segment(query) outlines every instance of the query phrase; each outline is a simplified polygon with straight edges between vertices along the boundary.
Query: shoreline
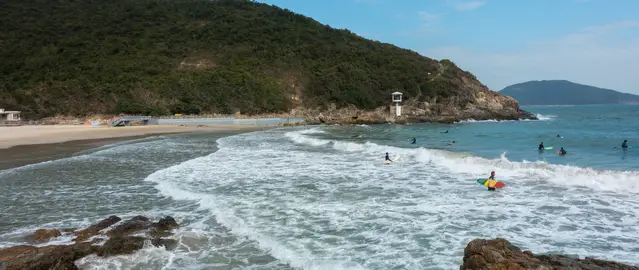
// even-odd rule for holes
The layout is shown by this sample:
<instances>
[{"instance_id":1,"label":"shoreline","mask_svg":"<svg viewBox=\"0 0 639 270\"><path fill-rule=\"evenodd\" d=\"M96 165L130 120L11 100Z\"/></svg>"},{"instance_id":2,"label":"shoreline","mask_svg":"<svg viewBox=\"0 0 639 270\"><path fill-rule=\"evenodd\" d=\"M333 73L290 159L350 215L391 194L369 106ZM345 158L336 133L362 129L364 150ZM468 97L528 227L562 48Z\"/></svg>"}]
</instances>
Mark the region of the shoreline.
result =
<instances>
[{"instance_id":1,"label":"shoreline","mask_svg":"<svg viewBox=\"0 0 639 270\"><path fill-rule=\"evenodd\" d=\"M213 125L157 125L114 127L107 127L103 126L95 127L75 125L42 125L28 126L6 127L0 127L0 149L6 149L12 147L24 145L49 144L80 140L103 139L109 139L127 137L183 133L205 132L226 131L255 130L267 128L272 128L273 126L236 125L232 124L215 124Z\"/></svg>"},{"instance_id":2,"label":"shoreline","mask_svg":"<svg viewBox=\"0 0 639 270\"><path fill-rule=\"evenodd\" d=\"M148 138L163 135L174 135L196 133L211 133L218 134L223 133L234 134L276 128L272 126L223 125L212 125L208 126L157 126L109 127L57 126L0 127L0 166L0 171L50 161L71 157L78 153L112 144Z\"/></svg>"}]
</instances>

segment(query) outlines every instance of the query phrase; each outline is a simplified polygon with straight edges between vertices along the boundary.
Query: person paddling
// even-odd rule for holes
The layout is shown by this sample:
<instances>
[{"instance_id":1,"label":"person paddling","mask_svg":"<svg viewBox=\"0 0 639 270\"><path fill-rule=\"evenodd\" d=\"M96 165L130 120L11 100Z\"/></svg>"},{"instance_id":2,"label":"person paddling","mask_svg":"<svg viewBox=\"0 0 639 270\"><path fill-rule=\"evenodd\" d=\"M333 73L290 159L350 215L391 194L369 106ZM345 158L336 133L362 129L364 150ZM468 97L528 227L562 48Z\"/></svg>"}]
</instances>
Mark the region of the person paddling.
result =
<instances>
[{"instance_id":1,"label":"person paddling","mask_svg":"<svg viewBox=\"0 0 639 270\"><path fill-rule=\"evenodd\" d=\"M622 149L627 149L628 147L627 140L624 140L621 146Z\"/></svg>"},{"instance_id":2,"label":"person paddling","mask_svg":"<svg viewBox=\"0 0 639 270\"><path fill-rule=\"evenodd\" d=\"M559 154L562 155L566 155L567 153L562 146L560 150L559 149Z\"/></svg>"}]
</instances>

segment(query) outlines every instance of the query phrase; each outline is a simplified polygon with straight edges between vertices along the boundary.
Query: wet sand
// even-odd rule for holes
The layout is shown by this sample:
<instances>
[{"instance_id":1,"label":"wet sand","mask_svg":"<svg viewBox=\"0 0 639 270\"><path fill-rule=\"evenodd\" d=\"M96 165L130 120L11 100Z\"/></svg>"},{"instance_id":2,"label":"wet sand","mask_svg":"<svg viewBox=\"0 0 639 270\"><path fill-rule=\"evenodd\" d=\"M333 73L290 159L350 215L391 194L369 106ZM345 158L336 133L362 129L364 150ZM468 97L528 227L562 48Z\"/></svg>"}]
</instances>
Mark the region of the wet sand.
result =
<instances>
[{"instance_id":1,"label":"wet sand","mask_svg":"<svg viewBox=\"0 0 639 270\"><path fill-rule=\"evenodd\" d=\"M119 127L115 128L107 127L63 126L32 126L10 127L0 127L0 171L21 166L69 157L79 152L119 142L153 137L159 135L200 132L223 133L234 133L264 129L273 127L266 127L242 125L210 125L206 126L147 126Z\"/></svg>"},{"instance_id":2,"label":"wet sand","mask_svg":"<svg viewBox=\"0 0 639 270\"><path fill-rule=\"evenodd\" d=\"M162 125L133 126L123 127L95 127L75 125L43 125L8 127L0 127L0 148L6 148L21 145L48 144L79 140L98 139L139 136L157 134L204 132L220 131L247 130L255 129L260 127L248 125L210 125L200 126L190 125L186 126Z\"/></svg>"}]
</instances>

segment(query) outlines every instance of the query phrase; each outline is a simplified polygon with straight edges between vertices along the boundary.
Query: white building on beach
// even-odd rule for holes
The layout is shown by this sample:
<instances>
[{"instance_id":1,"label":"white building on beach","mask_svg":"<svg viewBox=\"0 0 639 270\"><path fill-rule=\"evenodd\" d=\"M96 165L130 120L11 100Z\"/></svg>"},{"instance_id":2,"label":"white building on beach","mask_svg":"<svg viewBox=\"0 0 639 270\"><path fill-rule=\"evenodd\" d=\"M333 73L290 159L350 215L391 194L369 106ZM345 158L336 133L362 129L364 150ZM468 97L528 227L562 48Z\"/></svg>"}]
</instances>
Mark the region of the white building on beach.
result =
<instances>
[{"instance_id":1,"label":"white building on beach","mask_svg":"<svg viewBox=\"0 0 639 270\"><path fill-rule=\"evenodd\" d=\"M20 115L20 111L5 111L5 109L0 108L0 124L9 124L16 123L21 121Z\"/></svg>"}]
</instances>

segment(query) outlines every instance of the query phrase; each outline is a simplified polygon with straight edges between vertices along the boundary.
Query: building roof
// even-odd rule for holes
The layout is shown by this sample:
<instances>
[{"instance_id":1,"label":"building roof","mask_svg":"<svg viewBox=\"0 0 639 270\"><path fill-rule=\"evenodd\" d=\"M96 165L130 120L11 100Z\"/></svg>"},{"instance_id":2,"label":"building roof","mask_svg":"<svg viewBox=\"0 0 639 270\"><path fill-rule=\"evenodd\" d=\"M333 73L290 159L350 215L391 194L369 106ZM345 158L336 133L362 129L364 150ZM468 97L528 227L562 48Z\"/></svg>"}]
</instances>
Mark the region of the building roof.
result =
<instances>
[{"instance_id":1,"label":"building roof","mask_svg":"<svg viewBox=\"0 0 639 270\"><path fill-rule=\"evenodd\" d=\"M0 111L0 114L18 114L22 112L19 111Z\"/></svg>"},{"instance_id":2,"label":"building roof","mask_svg":"<svg viewBox=\"0 0 639 270\"><path fill-rule=\"evenodd\" d=\"M400 92L393 92L392 95L402 95L402 93Z\"/></svg>"}]
</instances>

